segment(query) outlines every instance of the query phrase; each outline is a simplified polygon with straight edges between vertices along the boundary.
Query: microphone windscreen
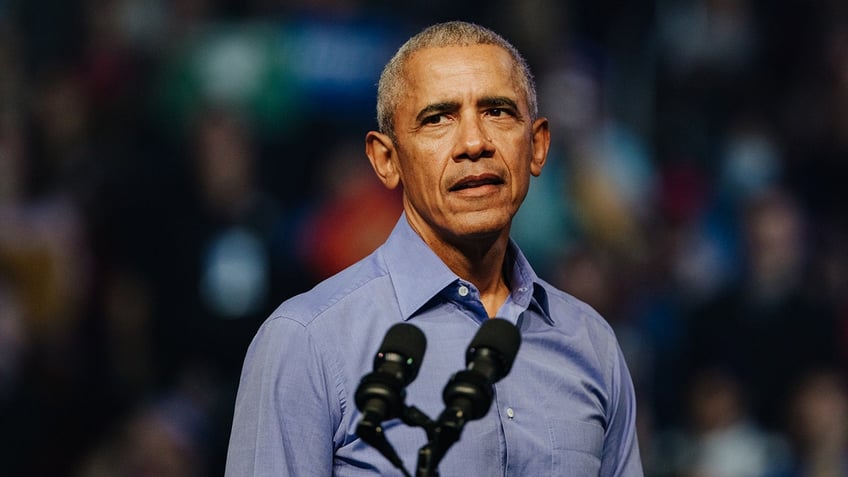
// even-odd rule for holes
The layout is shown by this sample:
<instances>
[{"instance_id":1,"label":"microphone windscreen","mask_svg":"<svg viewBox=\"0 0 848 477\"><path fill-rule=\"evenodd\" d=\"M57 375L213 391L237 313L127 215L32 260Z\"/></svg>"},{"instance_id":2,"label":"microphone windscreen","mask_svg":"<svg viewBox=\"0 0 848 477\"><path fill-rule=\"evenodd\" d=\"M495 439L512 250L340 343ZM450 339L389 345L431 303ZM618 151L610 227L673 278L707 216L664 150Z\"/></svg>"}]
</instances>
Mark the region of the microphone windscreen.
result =
<instances>
[{"instance_id":1,"label":"microphone windscreen","mask_svg":"<svg viewBox=\"0 0 848 477\"><path fill-rule=\"evenodd\" d=\"M473 360L478 350L483 348L487 348L498 356L504 369L502 371L502 376L508 374L518 351L521 341L520 331L510 321L500 318L493 318L486 321L480 328L469 345L466 356L466 365L470 364Z\"/></svg>"},{"instance_id":2,"label":"microphone windscreen","mask_svg":"<svg viewBox=\"0 0 848 477\"><path fill-rule=\"evenodd\" d=\"M426 349L426 338L422 331L416 326L406 323L397 323L388 330L379 349L379 353L395 353L406 357L412 360L411 364L416 370L419 367Z\"/></svg>"}]
</instances>

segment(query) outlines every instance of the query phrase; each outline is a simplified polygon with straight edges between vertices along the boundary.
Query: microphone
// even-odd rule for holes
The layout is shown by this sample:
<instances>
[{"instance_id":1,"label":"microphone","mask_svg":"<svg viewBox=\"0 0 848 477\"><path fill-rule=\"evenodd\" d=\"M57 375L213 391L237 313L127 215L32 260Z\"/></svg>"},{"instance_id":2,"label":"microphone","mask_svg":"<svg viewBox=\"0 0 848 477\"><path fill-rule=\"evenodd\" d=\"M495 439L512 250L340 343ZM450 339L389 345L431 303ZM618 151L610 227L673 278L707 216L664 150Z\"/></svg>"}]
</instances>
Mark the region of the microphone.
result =
<instances>
[{"instance_id":1,"label":"microphone","mask_svg":"<svg viewBox=\"0 0 848 477\"><path fill-rule=\"evenodd\" d=\"M430 436L430 442L419 450L416 477L424 477L437 476L437 466L451 446L459 439L464 426L468 421L479 419L486 415L491 405L493 397L493 384L507 375L511 369L521 342L520 332L511 322L500 318L493 318L486 321L477 332L468 347L466 353L466 369L456 373L450 378L443 391L443 397L446 407L440 416Z\"/></svg>"},{"instance_id":2,"label":"microphone","mask_svg":"<svg viewBox=\"0 0 848 477\"><path fill-rule=\"evenodd\" d=\"M493 384L507 375L511 369L521 342L520 332L511 322L500 318L494 318L486 321L477 332L466 351L466 369L454 374L444 389L442 397L447 407L440 418L440 425L457 426L460 430L466 421L480 419L489 411L493 396Z\"/></svg>"},{"instance_id":3,"label":"microphone","mask_svg":"<svg viewBox=\"0 0 848 477\"><path fill-rule=\"evenodd\" d=\"M400 417L405 396L404 388L416 378L426 347L426 337L416 326L405 323L397 323L388 330L374 359L373 372L363 377L355 395L355 402L358 408L364 415L363 419L378 422Z\"/></svg>"},{"instance_id":4,"label":"microphone","mask_svg":"<svg viewBox=\"0 0 848 477\"><path fill-rule=\"evenodd\" d=\"M381 423L394 418L401 417L405 407L404 402L406 394L404 388L415 379L418 373L426 347L426 337L420 329L408 323L397 323L388 330L374 358L373 371L362 378L355 394L355 404L363 415L356 429L359 437L379 451L406 475L402 462L386 439Z\"/></svg>"}]
</instances>

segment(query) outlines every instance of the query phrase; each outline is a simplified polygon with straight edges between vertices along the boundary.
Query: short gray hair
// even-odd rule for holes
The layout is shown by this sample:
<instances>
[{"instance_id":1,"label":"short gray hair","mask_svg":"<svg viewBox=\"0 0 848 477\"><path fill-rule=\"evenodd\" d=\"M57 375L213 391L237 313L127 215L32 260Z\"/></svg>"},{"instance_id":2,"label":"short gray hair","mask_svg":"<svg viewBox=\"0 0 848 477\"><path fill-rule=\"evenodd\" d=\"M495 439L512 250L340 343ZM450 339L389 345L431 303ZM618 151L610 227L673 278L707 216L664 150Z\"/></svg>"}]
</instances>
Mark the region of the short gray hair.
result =
<instances>
[{"instance_id":1,"label":"short gray hair","mask_svg":"<svg viewBox=\"0 0 848 477\"><path fill-rule=\"evenodd\" d=\"M401 46L384 68L378 84L377 105L377 118L379 131L396 140L393 121L395 111L403 94L402 90L404 81L403 70L413 54L424 49L454 46L493 45L502 48L512 57L520 84L524 91L532 120L538 116L538 107L534 80L526 60L515 47L500 35L489 29L476 24L458 21L453 21L433 25L418 33Z\"/></svg>"}]
</instances>

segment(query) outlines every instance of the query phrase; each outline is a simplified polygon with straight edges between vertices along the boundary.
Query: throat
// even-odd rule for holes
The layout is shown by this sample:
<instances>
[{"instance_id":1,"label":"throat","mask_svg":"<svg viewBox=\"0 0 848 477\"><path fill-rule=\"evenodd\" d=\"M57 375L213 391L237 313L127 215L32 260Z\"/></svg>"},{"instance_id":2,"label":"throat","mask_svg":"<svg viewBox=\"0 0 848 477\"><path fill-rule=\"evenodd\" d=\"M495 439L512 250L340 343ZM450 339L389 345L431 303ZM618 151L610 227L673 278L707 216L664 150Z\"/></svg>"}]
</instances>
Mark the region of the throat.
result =
<instances>
[{"instance_id":1,"label":"throat","mask_svg":"<svg viewBox=\"0 0 848 477\"><path fill-rule=\"evenodd\" d=\"M496 317L498 312L506 301L510 294L510 290L505 280L498 280L498 284L493 290L485 291L481 291L481 301L490 319Z\"/></svg>"}]
</instances>

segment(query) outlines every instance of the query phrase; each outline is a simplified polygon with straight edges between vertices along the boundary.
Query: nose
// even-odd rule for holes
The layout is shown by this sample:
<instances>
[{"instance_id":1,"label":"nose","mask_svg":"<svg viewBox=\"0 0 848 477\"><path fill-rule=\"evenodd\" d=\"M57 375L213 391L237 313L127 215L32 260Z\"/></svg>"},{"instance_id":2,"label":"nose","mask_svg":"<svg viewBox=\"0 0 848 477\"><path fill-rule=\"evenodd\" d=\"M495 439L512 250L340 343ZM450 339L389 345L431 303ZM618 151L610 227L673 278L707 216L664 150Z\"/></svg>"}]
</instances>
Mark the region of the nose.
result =
<instances>
[{"instance_id":1,"label":"nose","mask_svg":"<svg viewBox=\"0 0 848 477\"><path fill-rule=\"evenodd\" d=\"M456 148L454 156L455 160L477 160L481 158L491 157L494 152L494 145L492 140L486 129L482 119L475 114L474 117L463 118L460 122L457 132Z\"/></svg>"}]
</instances>

